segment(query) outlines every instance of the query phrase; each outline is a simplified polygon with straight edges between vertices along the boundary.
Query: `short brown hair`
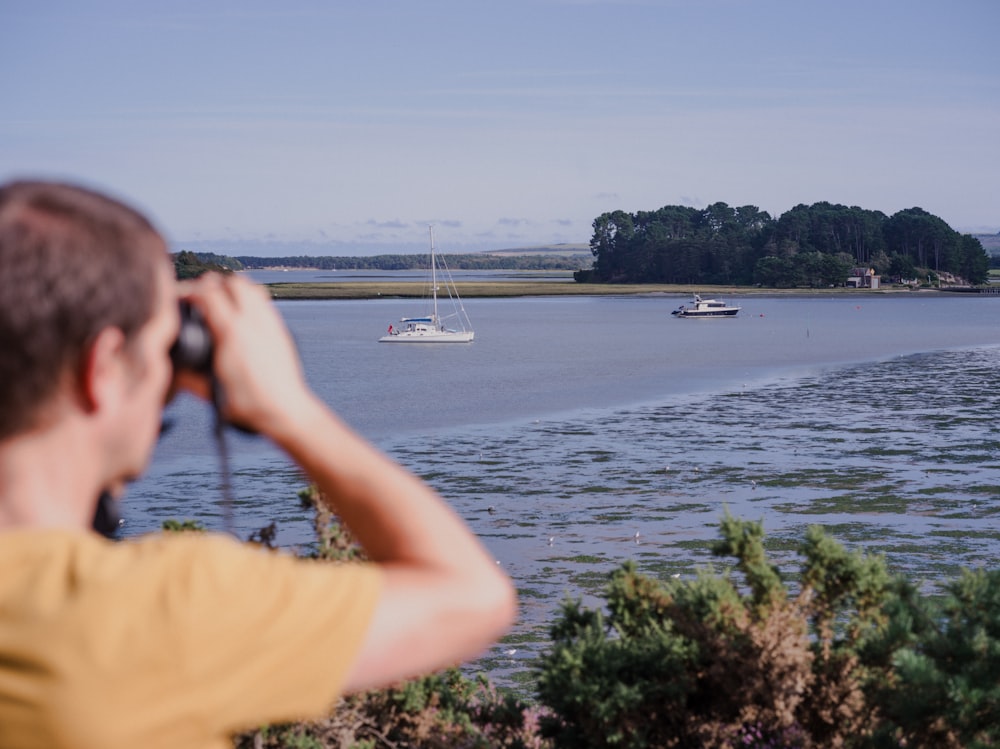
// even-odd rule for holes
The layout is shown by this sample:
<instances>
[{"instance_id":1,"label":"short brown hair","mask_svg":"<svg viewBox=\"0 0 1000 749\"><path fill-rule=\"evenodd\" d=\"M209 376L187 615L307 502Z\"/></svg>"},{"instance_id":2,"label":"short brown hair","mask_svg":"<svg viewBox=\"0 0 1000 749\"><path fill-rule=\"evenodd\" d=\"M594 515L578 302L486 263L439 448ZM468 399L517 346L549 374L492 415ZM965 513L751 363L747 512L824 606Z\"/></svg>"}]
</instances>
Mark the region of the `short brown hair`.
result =
<instances>
[{"instance_id":1,"label":"short brown hair","mask_svg":"<svg viewBox=\"0 0 1000 749\"><path fill-rule=\"evenodd\" d=\"M151 223L139 212L109 197L80 186L52 182L20 181L0 186L0 440L33 426L42 407L54 396L64 373L79 365L83 351L103 328L118 327L130 341L152 316L156 291L156 266L166 255L166 245Z\"/></svg>"}]
</instances>

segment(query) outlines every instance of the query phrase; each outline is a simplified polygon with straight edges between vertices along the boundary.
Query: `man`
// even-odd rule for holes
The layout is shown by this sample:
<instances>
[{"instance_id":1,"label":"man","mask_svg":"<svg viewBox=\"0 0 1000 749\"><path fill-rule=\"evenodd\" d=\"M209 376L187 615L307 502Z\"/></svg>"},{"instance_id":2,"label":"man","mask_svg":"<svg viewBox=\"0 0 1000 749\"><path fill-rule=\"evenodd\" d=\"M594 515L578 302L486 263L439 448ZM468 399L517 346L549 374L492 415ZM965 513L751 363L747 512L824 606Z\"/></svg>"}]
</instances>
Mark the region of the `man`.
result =
<instances>
[{"instance_id":1,"label":"man","mask_svg":"<svg viewBox=\"0 0 1000 749\"><path fill-rule=\"evenodd\" d=\"M467 528L430 488L352 433L307 387L290 337L265 291L239 278L207 276L178 289L163 239L142 215L114 200L79 186L21 181L0 189L0 747L64 747L222 747L241 728L322 714L341 692L382 686L474 656L510 627L517 607L511 585ZM116 495L146 467L157 436L164 402L175 386L206 395L209 384L195 375L173 373L168 352L178 333L180 295L202 312L215 343L213 367L225 393L226 417L275 441L316 483L372 559L370 564L330 565L257 550L217 534L170 534L114 544L90 530L99 494Z\"/></svg>"}]
</instances>

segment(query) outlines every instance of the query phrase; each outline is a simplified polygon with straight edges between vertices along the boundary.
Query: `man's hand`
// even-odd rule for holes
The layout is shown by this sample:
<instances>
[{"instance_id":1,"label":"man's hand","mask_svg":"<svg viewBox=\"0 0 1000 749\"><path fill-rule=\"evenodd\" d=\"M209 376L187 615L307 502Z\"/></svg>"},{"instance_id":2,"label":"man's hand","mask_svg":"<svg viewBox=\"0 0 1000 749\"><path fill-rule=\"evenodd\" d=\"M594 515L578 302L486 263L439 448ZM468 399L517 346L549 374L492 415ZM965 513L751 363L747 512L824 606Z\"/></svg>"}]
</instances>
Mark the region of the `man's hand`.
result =
<instances>
[{"instance_id":1,"label":"man's hand","mask_svg":"<svg viewBox=\"0 0 1000 749\"><path fill-rule=\"evenodd\" d=\"M222 404L223 416L230 422L275 438L288 419L304 413L312 406L314 398L305 381L297 351L284 323L264 288L234 275L206 274L198 279L180 285L181 295L197 307L204 317L213 339L214 349L213 370L224 395ZM190 373L178 373L177 386L205 398L211 398L210 386L206 379Z\"/></svg>"}]
</instances>

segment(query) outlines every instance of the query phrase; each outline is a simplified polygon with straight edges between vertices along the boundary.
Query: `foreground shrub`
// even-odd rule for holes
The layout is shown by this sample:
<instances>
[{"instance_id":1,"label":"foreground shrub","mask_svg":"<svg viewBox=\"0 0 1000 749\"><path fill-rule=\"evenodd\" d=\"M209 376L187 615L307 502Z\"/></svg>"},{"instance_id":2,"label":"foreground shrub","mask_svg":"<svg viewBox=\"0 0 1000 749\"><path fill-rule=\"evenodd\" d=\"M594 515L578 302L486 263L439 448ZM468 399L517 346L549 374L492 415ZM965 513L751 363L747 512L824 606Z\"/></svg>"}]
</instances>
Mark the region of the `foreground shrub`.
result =
<instances>
[{"instance_id":1,"label":"foreground shrub","mask_svg":"<svg viewBox=\"0 0 1000 749\"><path fill-rule=\"evenodd\" d=\"M322 720L266 727L236 736L235 749L322 749L328 747L350 747L358 749L395 749L399 747L418 749L487 749L494 746L512 749L542 749L533 710L512 698L501 696L485 682L471 681L453 670L408 682L393 689L375 690L341 699L329 716Z\"/></svg>"},{"instance_id":2,"label":"foreground shrub","mask_svg":"<svg viewBox=\"0 0 1000 749\"><path fill-rule=\"evenodd\" d=\"M800 550L803 559L794 596L764 552L762 525L726 516L721 525L721 540L712 547L715 555L735 558L734 569L717 576L703 572L694 581L656 581L639 573L631 562L614 572L606 593L606 611L584 609L578 601L567 602L552 630L553 648L541 661L538 676L540 700L551 712L542 719L542 733L558 747L963 747L993 747L1000 739L1000 573L966 573L948 588L944 600L924 599L905 580L890 577L881 557L850 553L817 528L810 528Z\"/></svg>"},{"instance_id":3,"label":"foreground shrub","mask_svg":"<svg viewBox=\"0 0 1000 749\"><path fill-rule=\"evenodd\" d=\"M934 747L978 749L1000 745L1000 571L967 570L945 587L945 596L933 608L910 600L900 618L903 624L912 624L910 637L914 645L897 649L893 656L894 671L887 683L878 685L874 698L884 712L885 724L879 733L881 746L896 746L884 736L901 737L908 748L930 749ZM888 647L882 642L871 643L878 652L890 651L893 637L898 637L898 632L887 632Z\"/></svg>"}]
</instances>

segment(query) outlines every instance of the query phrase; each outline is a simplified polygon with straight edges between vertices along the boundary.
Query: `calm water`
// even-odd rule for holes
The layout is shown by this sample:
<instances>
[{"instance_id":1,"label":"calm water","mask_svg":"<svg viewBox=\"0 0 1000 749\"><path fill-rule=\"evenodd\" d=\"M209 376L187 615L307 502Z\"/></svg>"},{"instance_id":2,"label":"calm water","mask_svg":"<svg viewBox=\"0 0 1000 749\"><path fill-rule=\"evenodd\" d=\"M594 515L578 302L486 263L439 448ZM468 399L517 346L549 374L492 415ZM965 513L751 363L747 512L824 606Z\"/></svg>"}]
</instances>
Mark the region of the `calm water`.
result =
<instances>
[{"instance_id":1,"label":"calm water","mask_svg":"<svg viewBox=\"0 0 1000 749\"><path fill-rule=\"evenodd\" d=\"M686 299L669 296L467 300L477 337L473 345L386 345L375 342L388 323L414 311L407 301L289 302L280 306L301 350L309 379L323 398L363 434L432 483L473 527L520 588L523 614L515 634L480 663L501 683L516 677L546 643L546 626L566 594L591 601L610 571L629 558L654 575L689 574L711 562L706 549L723 511L763 522L784 569L793 569L796 559L790 550L809 524L820 523L846 544L884 553L891 566L929 584L966 566L993 565L1000 546L1000 437L994 423L1000 404L1000 297L914 296L817 298L733 297L745 307L736 320L675 320L668 313ZM126 529L131 534L158 528L164 518L196 518L221 528L217 462L207 414L201 404L185 399L171 409L175 427L161 440L151 474L130 490ZM293 546L310 541L310 525L294 498L304 479L261 440L232 434L236 532L242 536L277 519L280 543Z\"/></svg>"}]
</instances>

